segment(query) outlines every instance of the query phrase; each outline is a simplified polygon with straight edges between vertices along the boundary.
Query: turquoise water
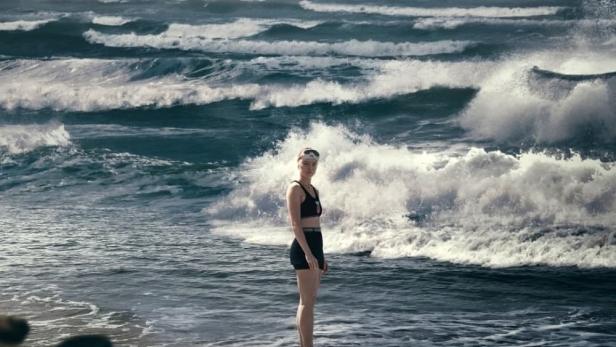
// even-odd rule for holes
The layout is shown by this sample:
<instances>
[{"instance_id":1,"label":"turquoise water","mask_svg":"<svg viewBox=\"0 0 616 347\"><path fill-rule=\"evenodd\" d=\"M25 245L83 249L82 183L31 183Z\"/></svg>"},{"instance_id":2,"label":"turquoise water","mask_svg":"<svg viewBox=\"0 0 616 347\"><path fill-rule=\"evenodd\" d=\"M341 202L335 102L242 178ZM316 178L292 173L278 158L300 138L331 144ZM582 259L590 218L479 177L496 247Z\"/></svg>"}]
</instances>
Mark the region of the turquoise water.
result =
<instances>
[{"instance_id":1,"label":"turquoise water","mask_svg":"<svg viewBox=\"0 0 616 347\"><path fill-rule=\"evenodd\" d=\"M609 346L616 326L615 271L616 149L616 9L607 1L346 1L96 1L5 1L0 6L0 230L5 241L0 247L0 311L27 317L33 326L30 346L44 346L76 333L105 333L119 346L295 346L295 311L298 299L294 273L287 254L293 236L287 225L283 191L296 174L294 160L297 149L310 144L323 154L314 183L322 194L324 243L331 271L323 280L316 312L316 344L320 346Z\"/></svg>"}]
</instances>

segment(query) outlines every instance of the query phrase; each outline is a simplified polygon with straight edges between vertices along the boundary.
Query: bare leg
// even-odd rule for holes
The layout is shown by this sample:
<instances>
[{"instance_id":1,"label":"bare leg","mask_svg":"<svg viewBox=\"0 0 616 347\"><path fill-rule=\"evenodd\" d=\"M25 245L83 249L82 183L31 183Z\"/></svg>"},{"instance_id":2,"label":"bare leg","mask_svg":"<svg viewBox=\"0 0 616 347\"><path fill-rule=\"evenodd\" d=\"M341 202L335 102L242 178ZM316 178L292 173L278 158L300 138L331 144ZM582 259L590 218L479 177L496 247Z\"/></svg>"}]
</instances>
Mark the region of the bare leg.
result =
<instances>
[{"instance_id":1,"label":"bare leg","mask_svg":"<svg viewBox=\"0 0 616 347\"><path fill-rule=\"evenodd\" d=\"M313 335L314 313L314 308L316 301L317 292L320 285L320 271L308 270L296 270L298 286L300 297L297 314L298 328L300 340L300 347L313 347Z\"/></svg>"},{"instance_id":2,"label":"bare leg","mask_svg":"<svg viewBox=\"0 0 616 347\"><path fill-rule=\"evenodd\" d=\"M298 334L299 340L299 347L303 347L302 338L300 327L300 315L301 295L300 297L300 302L299 302L297 311L296 316L296 326ZM297 274L297 279L298 293L300 290L300 283L299 274Z\"/></svg>"},{"instance_id":3,"label":"bare leg","mask_svg":"<svg viewBox=\"0 0 616 347\"><path fill-rule=\"evenodd\" d=\"M302 341L302 337L300 329L300 322L299 318L300 314L299 306L298 304L298 308L296 316L296 324L299 340L299 347L303 347Z\"/></svg>"}]
</instances>

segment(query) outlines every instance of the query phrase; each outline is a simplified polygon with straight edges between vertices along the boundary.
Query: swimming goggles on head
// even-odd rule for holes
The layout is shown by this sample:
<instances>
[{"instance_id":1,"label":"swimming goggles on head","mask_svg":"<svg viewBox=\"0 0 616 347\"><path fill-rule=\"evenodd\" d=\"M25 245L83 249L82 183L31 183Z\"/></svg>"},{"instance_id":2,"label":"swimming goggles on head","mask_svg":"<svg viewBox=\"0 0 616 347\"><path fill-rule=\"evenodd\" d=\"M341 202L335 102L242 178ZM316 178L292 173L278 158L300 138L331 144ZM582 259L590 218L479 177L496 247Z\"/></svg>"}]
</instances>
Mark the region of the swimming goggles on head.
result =
<instances>
[{"instance_id":1,"label":"swimming goggles on head","mask_svg":"<svg viewBox=\"0 0 616 347\"><path fill-rule=\"evenodd\" d=\"M306 149L304 150L303 150L299 158L300 159L305 158L307 159L318 160L320 155L319 156L319 152L313 149Z\"/></svg>"}]
</instances>

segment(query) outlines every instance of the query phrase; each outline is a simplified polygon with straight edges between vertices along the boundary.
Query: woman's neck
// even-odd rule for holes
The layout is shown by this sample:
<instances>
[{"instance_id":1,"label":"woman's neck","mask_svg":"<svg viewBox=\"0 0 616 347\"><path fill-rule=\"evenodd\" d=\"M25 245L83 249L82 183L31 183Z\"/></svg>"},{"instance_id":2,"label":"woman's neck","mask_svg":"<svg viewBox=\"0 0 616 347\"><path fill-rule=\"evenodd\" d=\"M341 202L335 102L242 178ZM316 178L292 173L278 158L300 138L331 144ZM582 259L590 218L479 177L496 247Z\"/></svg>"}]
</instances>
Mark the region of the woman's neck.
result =
<instances>
[{"instance_id":1,"label":"woman's neck","mask_svg":"<svg viewBox=\"0 0 616 347\"><path fill-rule=\"evenodd\" d=\"M300 176L299 181L301 183L304 185L309 186L311 185L311 179L309 178L305 178L307 177Z\"/></svg>"}]
</instances>

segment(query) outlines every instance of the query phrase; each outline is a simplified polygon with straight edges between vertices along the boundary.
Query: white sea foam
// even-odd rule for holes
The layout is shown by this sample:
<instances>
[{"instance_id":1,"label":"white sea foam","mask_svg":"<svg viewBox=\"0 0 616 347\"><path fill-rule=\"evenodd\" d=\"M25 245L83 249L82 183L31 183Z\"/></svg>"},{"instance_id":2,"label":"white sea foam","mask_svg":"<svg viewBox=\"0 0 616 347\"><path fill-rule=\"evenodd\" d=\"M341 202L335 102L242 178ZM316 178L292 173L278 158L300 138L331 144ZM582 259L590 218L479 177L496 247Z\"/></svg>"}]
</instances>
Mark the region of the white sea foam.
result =
<instances>
[{"instance_id":1,"label":"white sea foam","mask_svg":"<svg viewBox=\"0 0 616 347\"><path fill-rule=\"evenodd\" d=\"M55 122L44 124L22 125L4 125L0 126L0 149L5 148L9 153L14 154L28 152L40 147L49 146L67 146L70 142L70 138L69 134L65 129L63 124L59 124Z\"/></svg>"},{"instance_id":2,"label":"white sea foam","mask_svg":"<svg viewBox=\"0 0 616 347\"><path fill-rule=\"evenodd\" d=\"M419 19L414 22L413 27L415 29L429 30L434 29L454 29L462 25L468 24L470 22L468 19L433 17Z\"/></svg>"},{"instance_id":3,"label":"white sea foam","mask_svg":"<svg viewBox=\"0 0 616 347\"><path fill-rule=\"evenodd\" d=\"M138 73L132 66L137 61L86 59L67 59L50 61L20 60L0 64L0 106L6 109L37 109L48 108L59 110L91 111L95 110L140 107L166 107L181 104L205 104L230 99L243 99L252 100L251 109L269 107L293 107L320 102L339 103L355 103L377 98L384 98L409 93L439 85L454 87L465 87L478 85L483 77L490 71L491 63L481 62L477 63L467 62L453 63L410 60L395 61L359 60L347 60L348 63L362 65L367 69L368 76L359 82L345 84L317 79L306 84L280 85L239 84L212 86L201 80L189 80L177 75L132 80L131 77ZM309 65L338 64L344 61L335 59L318 59L315 63L305 57L297 60L298 64ZM263 61L267 64L276 64L269 58Z\"/></svg>"},{"instance_id":4,"label":"white sea foam","mask_svg":"<svg viewBox=\"0 0 616 347\"><path fill-rule=\"evenodd\" d=\"M6 22L0 22L0 31L18 31L16 30L25 31L30 31L38 28L43 25L57 20L56 17L52 19L28 20L21 20Z\"/></svg>"},{"instance_id":5,"label":"white sea foam","mask_svg":"<svg viewBox=\"0 0 616 347\"><path fill-rule=\"evenodd\" d=\"M79 85L68 85L62 82L58 82L48 85L37 84L25 86L18 90L14 86L10 86L4 100L0 100L0 105L7 109L23 108L30 109L50 108L56 110L92 111L97 110L143 107L161 108L184 104L207 104L229 99L248 99L253 98L259 93L260 89L258 85L250 84L231 87L215 88L202 83L184 83L173 79L166 80L160 79L155 81L132 83L125 85L99 85L95 87L88 85L84 82ZM58 89L66 86L70 87L64 90Z\"/></svg>"},{"instance_id":6,"label":"white sea foam","mask_svg":"<svg viewBox=\"0 0 616 347\"><path fill-rule=\"evenodd\" d=\"M432 17L525 17L554 15L563 8L551 6L525 7L489 7L483 6L471 8L431 8L366 5L338 4L316 3L305 0L301 0L300 5L305 9L318 12L332 12L378 14L392 16Z\"/></svg>"},{"instance_id":7,"label":"white sea foam","mask_svg":"<svg viewBox=\"0 0 616 347\"><path fill-rule=\"evenodd\" d=\"M84 38L90 42L112 47L151 47L165 49L199 50L208 52L262 54L273 55L326 55L331 54L374 57L399 56L416 56L462 52L474 42L445 40L433 42L421 42L417 43L405 42L399 43L374 41L370 40L364 41L352 40L341 42L329 43L310 41L272 41L232 40L215 40L209 37L201 36L188 36L169 34L169 31L156 35L116 34L106 34L90 29L84 33Z\"/></svg>"},{"instance_id":8,"label":"white sea foam","mask_svg":"<svg viewBox=\"0 0 616 347\"><path fill-rule=\"evenodd\" d=\"M174 136L197 135L213 135L218 131L213 129L188 128L170 127L154 127L132 126L127 126L115 124L80 124L71 126L71 139L84 139L119 137L159 136Z\"/></svg>"},{"instance_id":9,"label":"white sea foam","mask_svg":"<svg viewBox=\"0 0 616 347\"><path fill-rule=\"evenodd\" d=\"M309 56L284 56L275 56L277 57L262 56L251 59L244 64L245 68L250 68L256 66L262 66L267 69L272 70L294 70L317 69L325 69L340 66L352 66L360 68L365 71L373 71L381 66L387 60L381 59L376 59L355 57Z\"/></svg>"},{"instance_id":10,"label":"white sea foam","mask_svg":"<svg viewBox=\"0 0 616 347\"><path fill-rule=\"evenodd\" d=\"M136 72L131 70L131 64L136 61L89 59L67 59L54 61L20 60L0 64L0 106L6 109L14 109L18 108L35 109L50 108L56 110L69 110L86 111L138 107L166 107L179 104L204 104L229 99L254 97L260 90L258 85L241 85L217 88L209 86L200 80L187 81L179 76L172 75L167 77L133 81L129 80Z\"/></svg>"},{"instance_id":11,"label":"white sea foam","mask_svg":"<svg viewBox=\"0 0 616 347\"><path fill-rule=\"evenodd\" d=\"M412 28L425 30L442 29L454 29L463 25L472 24L495 25L509 25L524 26L522 25L553 26L557 25L564 26L571 26L573 21L553 20L514 19L498 18L476 18L471 17L463 18L433 17L428 17L426 18L420 18L415 21Z\"/></svg>"},{"instance_id":12,"label":"white sea foam","mask_svg":"<svg viewBox=\"0 0 616 347\"><path fill-rule=\"evenodd\" d=\"M297 175L294 157L298 148L308 145L319 149L323 154L313 183L319 188L324 207L322 219L326 252L346 252L371 251L371 255L382 257L425 256L440 260L489 266L510 266L534 264L616 267L616 240L613 226L616 221L616 164L575 156L569 159L562 159L543 153L526 153L516 156L474 148L459 152L446 151L420 152L405 148L377 143L368 136L354 133L342 126L330 126L315 122L309 129L295 129L271 151L246 161L235 174L241 182L231 193L203 212L217 224L214 231L256 243L286 245L293 237L288 226L284 195L287 184Z\"/></svg>"},{"instance_id":13,"label":"white sea foam","mask_svg":"<svg viewBox=\"0 0 616 347\"><path fill-rule=\"evenodd\" d=\"M460 118L460 124L474 136L482 138L490 138L499 141L519 140L530 136L535 141L549 143L584 137L587 131L591 130L602 141L611 141L616 135L616 78L579 81L571 81L554 78L543 78L533 75L532 68L534 64L543 69L563 74L599 74L616 70L616 62L611 56L595 52L582 54L575 52L556 52L538 53L522 57L516 56L502 63L489 78L482 83L479 93L472 101Z\"/></svg>"},{"instance_id":14,"label":"white sea foam","mask_svg":"<svg viewBox=\"0 0 616 347\"><path fill-rule=\"evenodd\" d=\"M413 28L423 30L446 29L454 29L464 25L472 24L491 25L529 26L537 26L558 27L569 28L573 26L584 28L610 27L616 24L615 20L597 19L565 20L549 19L529 19L517 18L513 19L503 18L487 18L467 17L461 18L453 17L427 17L414 20Z\"/></svg>"},{"instance_id":15,"label":"white sea foam","mask_svg":"<svg viewBox=\"0 0 616 347\"><path fill-rule=\"evenodd\" d=\"M112 26L120 26L129 22L134 21L134 19L117 16L94 16L92 19L92 23L101 25Z\"/></svg>"}]
</instances>

